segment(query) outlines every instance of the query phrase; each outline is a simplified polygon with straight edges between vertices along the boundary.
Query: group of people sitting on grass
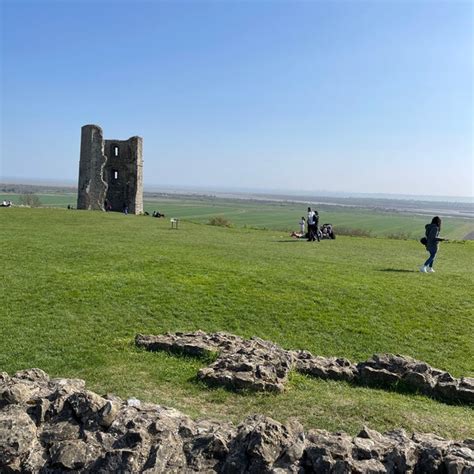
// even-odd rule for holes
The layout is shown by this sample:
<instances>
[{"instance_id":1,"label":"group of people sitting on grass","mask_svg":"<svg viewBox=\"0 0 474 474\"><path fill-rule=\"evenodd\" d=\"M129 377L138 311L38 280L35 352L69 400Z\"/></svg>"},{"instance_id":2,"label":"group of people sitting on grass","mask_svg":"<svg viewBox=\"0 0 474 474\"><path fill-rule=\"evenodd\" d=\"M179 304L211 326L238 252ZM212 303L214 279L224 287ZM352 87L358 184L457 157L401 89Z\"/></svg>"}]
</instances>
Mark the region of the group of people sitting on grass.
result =
<instances>
[{"instance_id":1,"label":"group of people sitting on grass","mask_svg":"<svg viewBox=\"0 0 474 474\"><path fill-rule=\"evenodd\" d=\"M153 217L158 218L162 218L166 217L165 214L161 213L158 211L153 211L152 216ZM145 211L144 214L145 216L149 216L150 215L149 212Z\"/></svg>"},{"instance_id":2,"label":"group of people sitting on grass","mask_svg":"<svg viewBox=\"0 0 474 474\"><path fill-rule=\"evenodd\" d=\"M319 241L326 238L335 239L335 236L332 224L323 224L321 228L319 226L319 214L317 210L312 210L312 208L308 206L308 213L306 219L303 215L299 223L300 228L300 232L292 232L291 237L302 239L303 237L309 241Z\"/></svg>"}]
</instances>

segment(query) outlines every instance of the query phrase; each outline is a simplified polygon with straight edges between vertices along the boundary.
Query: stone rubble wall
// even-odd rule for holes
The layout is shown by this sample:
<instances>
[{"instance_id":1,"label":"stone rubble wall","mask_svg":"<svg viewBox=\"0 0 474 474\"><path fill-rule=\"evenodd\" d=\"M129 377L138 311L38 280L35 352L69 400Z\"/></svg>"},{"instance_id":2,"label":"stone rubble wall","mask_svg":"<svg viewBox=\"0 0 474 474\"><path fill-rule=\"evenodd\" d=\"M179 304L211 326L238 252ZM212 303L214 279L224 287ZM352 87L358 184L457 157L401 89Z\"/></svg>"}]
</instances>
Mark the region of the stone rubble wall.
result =
<instances>
[{"instance_id":1,"label":"stone rubble wall","mask_svg":"<svg viewBox=\"0 0 474 474\"><path fill-rule=\"evenodd\" d=\"M201 357L217 356L215 361L198 372L198 378L210 384L216 384L230 388L280 392L284 390L290 370L294 369L301 373L325 379L343 380L353 383L390 389L401 389L419 392L442 401L467 404L474 404L474 378L463 377L459 379L453 377L447 372L433 368L426 363L407 356L388 354L377 354L368 360L357 365L346 359L342 358L315 356L307 351L288 351L273 343L256 337L247 340L237 336L225 333L206 333L199 331L188 333L169 333L161 335L136 335L136 346L152 351L161 350Z\"/></svg>"},{"instance_id":2,"label":"stone rubble wall","mask_svg":"<svg viewBox=\"0 0 474 474\"><path fill-rule=\"evenodd\" d=\"M62 473L72 471L78 473L188 473L196 472L241 473L445 473L474 473L474 440L456 441L446 440L433 434L414 434L410 436L402 430L391 431L384 434L365 428L355 438L343 433L331 433L321 430L305 431L296 420L283 424L262 415L251 416L239 425L202 420L196 421L176 410L131 399L125 401L110 395L102 397L86 389L84 381L77 379L52 379L39 368L18 372L12 376L0 372L0 473ZM228 342L235 343L230 336Z\"/></svg>"}]
</instances>

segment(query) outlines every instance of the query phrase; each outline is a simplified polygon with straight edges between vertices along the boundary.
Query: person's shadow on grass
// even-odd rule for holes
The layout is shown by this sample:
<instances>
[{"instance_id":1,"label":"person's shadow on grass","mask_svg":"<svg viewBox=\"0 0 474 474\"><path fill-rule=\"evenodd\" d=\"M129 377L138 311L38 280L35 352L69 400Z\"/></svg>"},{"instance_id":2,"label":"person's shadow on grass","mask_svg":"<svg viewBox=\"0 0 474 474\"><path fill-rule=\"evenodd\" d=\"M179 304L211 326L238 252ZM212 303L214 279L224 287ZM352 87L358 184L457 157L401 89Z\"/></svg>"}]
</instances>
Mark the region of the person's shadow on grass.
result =
<instances>
[{"instance_id":1,"label":"person's shadow on grass","mask_svg":"<svg viewBox=\"0 0 474 474\"><path fill-rule=\"evenodd\" d=\"M288 239L284 240L277 240L274 242L281 243L288 243L293 242L306 241L306 239Z\"/></svg>"},{"instance_id":2,"label":"person's shadow on grass","mask_svg":"<svg viewBox=\"0 0 474 474\"><path fill-rule=\"evenodd\" d=\"M417 272L416 270L406 269L387 268L385 268L385 269L381 269L378 271L387 272L405 273L407 273Z\"/></svg>"}]
</instances>

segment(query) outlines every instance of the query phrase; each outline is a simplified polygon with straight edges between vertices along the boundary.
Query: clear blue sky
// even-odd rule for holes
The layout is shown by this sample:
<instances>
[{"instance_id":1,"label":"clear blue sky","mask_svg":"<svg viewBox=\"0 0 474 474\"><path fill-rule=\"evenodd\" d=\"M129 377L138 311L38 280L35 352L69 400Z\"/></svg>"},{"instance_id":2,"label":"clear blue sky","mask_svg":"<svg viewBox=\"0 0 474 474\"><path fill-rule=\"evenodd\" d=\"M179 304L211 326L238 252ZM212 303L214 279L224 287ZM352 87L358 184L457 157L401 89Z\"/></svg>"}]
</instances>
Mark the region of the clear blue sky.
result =
<instances>
[{"instance_id":1,"label":"clear blue sky","mask_svg":"<svg viewBox=\"0 0 474 474\"><path fill-rule=\"evenodd\" d=\"M77 180L81 126L90 122L101 125L107 138L124 139L136 134L144 137L145 184L185 185L316 191L320 190L473 196L473 3L469 1L172 1L42 1L2 0L2 140L1 175L25 178Z\"/></svg>"}]
</instances>

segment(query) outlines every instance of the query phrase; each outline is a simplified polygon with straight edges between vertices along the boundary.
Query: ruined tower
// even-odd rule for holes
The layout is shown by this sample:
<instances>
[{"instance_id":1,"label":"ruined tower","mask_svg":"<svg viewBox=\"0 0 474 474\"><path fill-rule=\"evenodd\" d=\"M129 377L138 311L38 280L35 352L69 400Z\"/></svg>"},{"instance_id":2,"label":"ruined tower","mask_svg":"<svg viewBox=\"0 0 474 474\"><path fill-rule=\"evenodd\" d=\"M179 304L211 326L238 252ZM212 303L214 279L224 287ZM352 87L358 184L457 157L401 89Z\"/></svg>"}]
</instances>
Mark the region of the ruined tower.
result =
<instances>
[{"instance_id":1,"label":"ruined tower","mask_svg":"<svg viewBox=\"0 0 474 474\"><path fill-rule=\"evenodd\" d=\"M124 207L128 207L128 213L139 214L143 212L143 165L142 152L143 138L136 136L132 137L127 140L104 140L102 129L96 125L84 125L81 131L81 141L77 209L102 210L109 209L115 211L123 211Z\"/></svg>"}]
</instances>

